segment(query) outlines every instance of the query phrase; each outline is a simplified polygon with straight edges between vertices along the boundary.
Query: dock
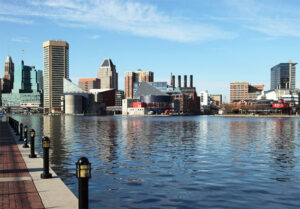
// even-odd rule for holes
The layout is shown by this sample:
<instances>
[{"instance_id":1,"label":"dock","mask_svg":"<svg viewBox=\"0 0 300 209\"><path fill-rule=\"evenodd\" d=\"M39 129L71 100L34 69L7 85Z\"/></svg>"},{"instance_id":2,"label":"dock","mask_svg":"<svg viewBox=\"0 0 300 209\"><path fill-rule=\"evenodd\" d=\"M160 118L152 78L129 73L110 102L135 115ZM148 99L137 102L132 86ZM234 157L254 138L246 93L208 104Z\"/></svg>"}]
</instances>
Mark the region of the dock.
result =
<instances>
[{"instance_id":1,"label":"dock","mask_svg":"<svg viewBox=\"0 0 300 209\"><path fill-rule=\"evenodd\" d=\"M53 178L47 179L41 179L40 175L43 170L43 159L39 156L36 158L29 158L30 149L22 147L23 143L19 142L19 138L15 134L9 125L9 123L0 121L0 208L22 208L27 209L31 208L33 209L40 208L78 208L78 199L55 173L50 167L50 173L52 173Z\"/></svg>"}]
</instances>

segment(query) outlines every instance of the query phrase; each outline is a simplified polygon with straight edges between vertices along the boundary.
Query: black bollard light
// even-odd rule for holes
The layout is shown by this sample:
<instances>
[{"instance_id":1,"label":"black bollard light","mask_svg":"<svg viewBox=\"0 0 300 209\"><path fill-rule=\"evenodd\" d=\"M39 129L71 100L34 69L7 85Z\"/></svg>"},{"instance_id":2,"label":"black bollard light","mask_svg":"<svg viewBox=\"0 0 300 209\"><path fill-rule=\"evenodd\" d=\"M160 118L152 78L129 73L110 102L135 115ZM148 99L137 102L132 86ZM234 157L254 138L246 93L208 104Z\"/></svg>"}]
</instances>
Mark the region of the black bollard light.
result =
<instances>
[{"instance_id":1,"label":"black bollard light","mask_svg":"<svg viewBox=\"0 0 300 209\"><path fill-rule=\"evenodd\" d=\"M86 157L82 157L77 161L76 166L76 176L78 179L78 186L79 192L78 190L79 200L79 209L84 209L88 208L89 199L88 196L88 182L90 177L91 179L91 164L87 158Z\"/></svg>"},{"instance_id":2,"label":"black bollard light","mask_svg":"<svg viewBox=\"0 0 300 209\"><path fill-rule=\"evenodd\" d=\"M24 143L23 148L29 148L28 143L28 130L27 126L24 126Z\"/></svg>"},{"instance_id":3,"label":"black bollard light","mask_svg":"<svg viewBox=\"0 0 300 209\"><path fill-rule=\"evenodd\" d=\"M35 158L37 157L35 153L35 131L32 129L31 128L30 135L30 144L31 152L29 156L29 158Z\"/></svg>"},{"instance_id":4,"label":"black bollard light","mask_svg":"<svg viewBox=\"0 0 300 209\"><path fill-rule=\"evenodd\" d=\"M19 141L23 141L23 125L21 122L20 127L20 134Z\"/></svg>"},{"instance_id":5,"label":"black bollard light","mask_svg":"<svg viewBox=\"0 0 300 209\"><path fill-rule=\"evenodd\" d=\"M47 137L43 137L42 141L43 153L43 173L41 174L41 178L44 179L52 178L52 174L50 173L49 172L49 153L50 143L50 139Z\"/></svg>"}]
</instances>

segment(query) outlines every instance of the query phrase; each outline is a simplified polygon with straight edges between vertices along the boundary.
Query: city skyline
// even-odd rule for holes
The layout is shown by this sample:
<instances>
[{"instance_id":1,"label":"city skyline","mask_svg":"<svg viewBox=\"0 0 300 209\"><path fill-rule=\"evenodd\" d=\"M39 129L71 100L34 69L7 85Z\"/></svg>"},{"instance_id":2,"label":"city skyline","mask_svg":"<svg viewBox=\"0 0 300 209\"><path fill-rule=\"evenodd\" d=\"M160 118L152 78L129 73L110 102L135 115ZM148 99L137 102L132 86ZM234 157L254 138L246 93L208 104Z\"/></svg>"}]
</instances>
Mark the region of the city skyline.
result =
<instances>
[{"instance_id":1,"label":"city skyline","mask_svg":"<svg viewBox=\"0 0 300 209\"><path fill-rule=\"evenodd\" d=\"M270 89L270 70L274 65L288 61L299 62L298 50L296 44L300 36L296 1L267 1L262 2L251 0L247 1L223 0L217 2L205 1L199 2L195 1L183 2L174 0L175 4L169 4L165 1L109 1L103 0L83 3L79 1L37 1L12 2L0 1L0 26L7 29L7 33L1 34L0 66L4 66L5 58L11 54L16 66L20 64L22 59L39 69L43 70L42 43L48 40L64 40L70 44L70 78L76 83L80 77L96 77L99 66L104 58L108 57L112 59L116 66L119 76L119 87L124 90L125 86L124 80L125 72L139 69L153 71L156 75L156 81L170 81L170 74L194 74L194 85L197 89L198 93L203 90L208 90L210 94L223 94L229 102L229 82L244 81L254 84L264 84L266 90ZM299 87L299 81L296 71L296 87ZM58 12L54 13L45 13L51 9ZM1 68L0 74L3 75L5 69ZM77 12L79 17L71 15ZM106 18L107 22L102 21Z\"/></svg>"}]
</instances>

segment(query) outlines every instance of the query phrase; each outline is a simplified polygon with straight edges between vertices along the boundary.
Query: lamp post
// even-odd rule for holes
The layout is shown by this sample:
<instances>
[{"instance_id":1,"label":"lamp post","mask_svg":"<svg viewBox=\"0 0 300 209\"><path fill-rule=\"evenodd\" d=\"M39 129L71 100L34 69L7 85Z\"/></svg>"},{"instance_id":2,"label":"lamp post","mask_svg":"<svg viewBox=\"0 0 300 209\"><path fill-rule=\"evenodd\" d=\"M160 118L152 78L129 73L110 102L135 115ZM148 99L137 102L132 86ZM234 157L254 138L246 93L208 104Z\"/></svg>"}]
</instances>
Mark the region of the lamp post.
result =
<instances>
[{"instance_id":1,"label":"lamp post","mask_svg":"<svg viewBox=\"0 0 300 209\"><path fill-rule=\"evenodd\" d=\"M49 153L50 143L50 139L47 137L43 137L42 141L43 153L43 173L41 174L41 178L43 179L52 178L52 174L50 173L49 172Z\"/></svg>"},{"instance_id":2,"label":"lamp post","mask_svg":"<svg viewBox=\"0 0 300 209\"><path fill-rule=\"evenodd\" d=\"M29 148L28 143L28 128L25 124L24 129L24 143L23 148Z\"/></svg>"},{"instance_id":3,"label":"lamp post","mask_svg":"<svg viewBox=\"0 0 300 209\"><path fill-rule=\"evenodd\" d=\"M77 161L76 166L76 176L78 179L78 185L79 193L78 191L79 197L79 209L84 209L88 208L88 204L89 200L88 195L88 182L90 177L91 179L91 164L87 158L86 157L82 157Z\"/></svg>"},{"instance_id":4,"label":"lamp post","mask_svg":"<svg viewBox=\"0 0 300 209\"><path fill-rule=\"evenodd\" d=\"M30 134L31 139L30 140L30 144L31 152L29 156L29 158L35 158L37 157L35 153L35 133L34 129L31 129Z\"/></svg>"},{"instance_id":5,"label":"lamp post","mask_svg":"<svg viewBox=\"0 0 300 209\"><path fill-rule=\"evenodd\" d=\"M21 122L20 127L20 134L19 141L23 141L23 125Z\"/></svg>"}]
</instances>

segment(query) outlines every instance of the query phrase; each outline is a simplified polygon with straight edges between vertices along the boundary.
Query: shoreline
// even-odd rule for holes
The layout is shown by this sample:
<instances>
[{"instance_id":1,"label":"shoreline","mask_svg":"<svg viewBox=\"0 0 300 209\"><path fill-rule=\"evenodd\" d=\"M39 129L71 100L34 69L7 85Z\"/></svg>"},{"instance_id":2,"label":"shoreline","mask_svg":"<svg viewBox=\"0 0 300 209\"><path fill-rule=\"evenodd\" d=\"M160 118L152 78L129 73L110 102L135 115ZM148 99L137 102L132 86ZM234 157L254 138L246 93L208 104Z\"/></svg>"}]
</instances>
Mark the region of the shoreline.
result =
<instances>
[{"instance_id":1,"label":"shoreline","mask_svg":"<svg viewBox=\"0 0 300 209\"><path fill-rule=\"evenodd\" d=\"M28 170L28 171L40 197L45 208L74 208L74 209L78 208L78 200L74 193L70 190L67 186L57 175L51 167L49 167L49 171L52 175L52 178L46 179L41 179L40 174L42 173L43 165L43 159L36 151L37 158L29 158L28 156L30 152L30 148L23 148L23 141L20 142L18 137L9 125L9 129L16 143Z\"/></svg>"},{"instance_id":2,"label":"shoreline","mask_svg":"<svg viewBox=\"0 0 300 209\"><path fill-rule=\"evenodd\" d=\"M208 116L215 117L246 117L263 118L274 118L278 117L283 118L300 118L300 115L276 115L278 114L274 115L262 115L254 114L256 115L242 114L228 114L224 115L210 115Z\"/></svg>"}]
</instances>

